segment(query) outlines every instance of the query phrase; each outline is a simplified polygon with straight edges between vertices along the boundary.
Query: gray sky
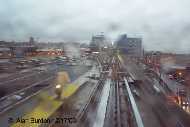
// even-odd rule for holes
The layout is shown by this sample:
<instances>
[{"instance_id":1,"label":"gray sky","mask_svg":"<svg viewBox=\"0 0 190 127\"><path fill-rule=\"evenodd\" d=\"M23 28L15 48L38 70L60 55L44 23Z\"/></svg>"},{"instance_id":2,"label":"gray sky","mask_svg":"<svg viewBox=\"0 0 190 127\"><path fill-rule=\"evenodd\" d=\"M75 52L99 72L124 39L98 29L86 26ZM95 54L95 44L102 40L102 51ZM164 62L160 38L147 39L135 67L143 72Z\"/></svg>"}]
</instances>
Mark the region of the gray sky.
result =
<instances>
[{"instance_id":1,"label":"gray sky","mask_svg":"<svg viewBox=\"0 0 190 127\"><path fill-rule=\"evenodd\" d=\"M30 36L38 37L42 40L53 40L57 41L61 40L70 41L90 41L91 35L103 32L111 39L115 39L119 34L124 33L134 36L134 35L143 37L143 43L146 49L182 52L190 52L190 2L189 0L0 0L0 40L26 40Z\"/></svg>"}]
</instances>

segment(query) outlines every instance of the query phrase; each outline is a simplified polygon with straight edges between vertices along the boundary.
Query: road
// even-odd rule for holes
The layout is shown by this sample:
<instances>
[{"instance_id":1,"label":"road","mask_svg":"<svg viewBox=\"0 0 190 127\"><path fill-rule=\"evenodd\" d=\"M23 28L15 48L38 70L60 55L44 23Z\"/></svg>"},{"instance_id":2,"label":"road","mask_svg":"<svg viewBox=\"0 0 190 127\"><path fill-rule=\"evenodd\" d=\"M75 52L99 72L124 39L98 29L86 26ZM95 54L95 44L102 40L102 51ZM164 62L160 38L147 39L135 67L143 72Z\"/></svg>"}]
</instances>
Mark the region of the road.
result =
<instances>
[{"instance_id":1,"label":"road","mask_svg":"<svg viewBox=\"0 0 190 127\"><path fill-rule=\"evenodd\" d=\"M3 91L5 94L1 96L4 96L16 91L17 91L33 84L39 82L48 78L49 77L53 76L56 72L56 67L57 69L56 65L48 65L48 67L46 71L42 71L42 72L37 70L33 70L26 72L18 74L15 74L5 78L1 78L0 81L1 79L0 87L2 92Z\"/></svg>"},{"instance_id":2,"label":"road","mask_svg":"<svg viewBox=\"0 0 190 127\"><path fill-rule=\"evenodd\" d=\"M59 64L55 62L52 63L47 65L26 69L24 69L19 72L17 72L5 77L1 77L0 80L1 95L0 102L0 112L3 112L11 108L16 104L28 97L35 95L39 91L54 84L57 74L57 72L64 71L68 73L71 82L73 81L90 68L84 65L70 66L66 66L65 63Z\"/></svg>"},{"instance_id":3,"label":"road","mask_svg":"<svg viewBox=\"0 0 190 127\"><path fill-rule=\"evenodd\" d=\"M153 127L151 126L158 127L188 127L190 124L190 116L176 105L173 103L168 102L167 98L166 97L163 92L158 93L154 88L153 86L155 85L159 88L161 86L158 86L160 84L155 83L154 79L153 78L148 76L144 73L142 68L134 63L133 61L126 57L124 57L125 64L126 69L136 78L140 80L142 80L141 87L140 89L136 88L140 94L140 99L136 98L136 101L140 110L140 111L144 124L145 127Z\"/></svg>"},{"instance_id":4,"label":"road","mask_svg":"<svg viewBox=\"0 0 190 127\"><path fill-rule=\"evenodd\" d=\"M20 97L16 96L15 95L13 100L12 98L12 93L14 96L13 92L2 98L6 98L4 99L0 98L0 107L1 111L0 112L2 117L1 122L4 121L2 125L6 125L8 120L8 116L16 116L13 118L15 118L24 114L27 112L32 112L26 115L35 115L36 110L38 111L39 109L42 113L44 110L41 111L40 109L45 105L43 103L41 106L41 102L49 104L56 106L50 110L48 110L49 114L47 113L43 114L46 116L52 113L61 103L61 101L56 99L54 85L57 74L57 72L67 72L69 76L71 84L66 84L69 86L65 86L65 89L62 95L65 97L70 96L73 87L74 89L79 87L76 85L83 83L83 79L88 79L87 77L91 71L89 72L87 71L91 70L92 66L87 66L84 64L80 64L73 66L69 66L64 63L65 62L57 64L56 62L53 64L51 64L46 67L45 71L40 71L35 69L33 70L29 70L29 73L26 72L25 75L21 74L22 75L15 76L17 80L13 79L15 78L9 77L11 79L3 82L7 83L9 86L13 82L16 88L20 84L18 83L23 82L24 86L19 90L15 90L16 95L19 95ZM25 84L25 82L23 81L28 81L28 84ZM34 77L38 77L35 79L34 81ZM44 94L48 94L45 97ZM3 117L4 114L7 117ZM88 75L83 75L84 73ZM48 100L52 100L52 102L50 101ZM24 89L24 92L20 92L23 91Z\"/></svg>"},{"instance_id":5,"label":"road","mask_svg":"<svg viewBox=\"0 0 190 127\"><path fill-rule=\"evenodd\" d=\"M19 72L14 73L5 77L1 77L0 79L0 83L1 97L5 96L13 92L20 90L33 84L37 83L55 75L59 71L67 71L69 74L71 82L72 81L76 79L81 74L87 71L89 68L84 65L74 66L68 66L63 63L58 65L56 62L53 62L53 63L46 65L38 67L31 68L22 70ZM54 81L53 80L49 82L49 84Z\"/></svg>"}]
</instances>

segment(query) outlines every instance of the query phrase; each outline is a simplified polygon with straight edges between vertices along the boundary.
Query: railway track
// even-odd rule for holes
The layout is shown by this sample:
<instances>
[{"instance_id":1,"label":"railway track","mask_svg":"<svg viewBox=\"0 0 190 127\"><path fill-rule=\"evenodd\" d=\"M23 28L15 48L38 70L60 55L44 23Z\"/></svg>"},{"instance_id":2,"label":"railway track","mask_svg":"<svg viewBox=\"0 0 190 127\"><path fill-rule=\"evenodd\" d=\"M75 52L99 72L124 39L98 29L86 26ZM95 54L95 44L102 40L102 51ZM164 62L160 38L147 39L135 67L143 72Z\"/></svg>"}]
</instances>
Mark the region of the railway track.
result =
<instances>
[{"instance_id":1,"label":"railway track","mask_svg":"<svg viewBox=\"0 0 190 127\"><path fill-rule=\"evenodd\" d=\"M117 120L117 126L122 127L133 127L135 126L135 122L134 122L132 110L131 106L130 101L128 98L127 91L125 85L126 84L124 84L120 82L116 84L117 88L116 86L117 96L117 100L116 100L118 105L116 111L117 109L118 114L117 112L117 118L121 120Z\"/></svg>"},{"instance_id":2,"label":"railway track","mask_svg":"<svg viewBox=\"0 0 190 127\"><path fill-rule=\"evenodd\" d=\"M108 105L106 115L105 124L104 122L104 127L137 127L135 122L134 120L134 116L132 110L132 109L129 98L128 99L127 91L125 86L126 85L122 83L124 82L117 82L119 81L115 82L114 83L111 88Z\"/></svg>"},{"instance_id":3,"label":"railway track","mask_svg":"<svg viewBox=\"0 0 190 127\"><path fill-rule=\"evenodd\" d=\"M49 127L89 127L93 126L95 118L96 118L96 114L102 93L105 81L106 81L107 75L109 73L104 73L100 74L100 79L95 83L95 87L91 86L88 89L84 87L86 87L90 85L93 83L87 82L81 86L80 87L75 94L70 97L69 99L65 100L64 100L63 104L50 118L51 120L51 118L55 119L47 126ZM100 69L101 70L102 70L102 66L104 62L102 58L97 57L96 59L97 59ZM63 122L59 123L56 123L55 117L64 118ZM80 97L78 100L78 97L89 92L89 90L90 92L89 95L81 99ZM77 108L74 106L79 104L77 104L77 101L79 101L79 103L83 103L81 107L81 105ZM68 118L72 119L71 121L73 122L69 123L64 119ZM84 102L80 102L79 100L85 100L84 98L88 99ZM46 127L47 125L42 125L42 127ZM91 89L93 89L90 91L89 89ZM66 118L65 117L66 114Z\"/></svg>"},{"instance_id":4,"label":"railway track","mask_svg":"<svg viewBox=\"0 0 190 127\"><path fill-rule=\"evenodd\" d=\"M78 112L77 117L79 122L78 123L76 127L80 126L81 125L85 127L87 126L91 126L92 122L91 124L92 119L94 119L94 117L91 117L91 113L95 113L93 112L96 111L96 108L99 102L103 87L104 83L104 79L103 79L99 80L99 81L97 85L93 91L88 101L84 107L82 108L80 112Z\"/></svg>"},{"instance_id":5,"label":"railway track","mask_svg":"<svg viewBox=\"0 0 190 127\"><path fill-rule=\"evenodd\" d=\"M93 118L90 116L96 110L96 106L98 105L102 90L104 82L105 79L103 78L98 81L98 82L94 84L91 82L87 82L81 86L77 92L73 95L71 96L71 100L65 100L62 106L58 109L56 113L49 118L54 120L48 126L49 127L63 127L61 126L68 127L83 127L90 126L91 123ZM95 85L91 91L90 92L88 97L85 98L87 98L86 102L81 105L80 108L74 108L74 105L77 105L75 99L73 99L78 97L76 96L81 96L80 93L82 90L86 90L85 86L86 87L93 84L94 85ZM53 118L57 117L64 119L65 120L59 123L58 123L56 119ZM42 127L46 127L47 125L42 125ZM70 122L66 120L66 119L70 119ZM92 87L91 85L90 87Z\"/></svg>"},{"instance_id":6,"label":"railway track","mask_svg":"<svg viewBox=\"0 0 190 127\"><path fill-rule=\"evenodd\" d=\"M132 93L127 80L126 81L126 76L130 76L131 75L126 72L124 72L122 71L126 69L123 68L123 63L116 57L113 58L112 67L113 71L112 75L112 79L113 85L111 86L111 90L110 92L106 114L106 118L104 123L104 127L143 127L143 125L142 120L140 116Z\"/></svg>"}]
</instances>

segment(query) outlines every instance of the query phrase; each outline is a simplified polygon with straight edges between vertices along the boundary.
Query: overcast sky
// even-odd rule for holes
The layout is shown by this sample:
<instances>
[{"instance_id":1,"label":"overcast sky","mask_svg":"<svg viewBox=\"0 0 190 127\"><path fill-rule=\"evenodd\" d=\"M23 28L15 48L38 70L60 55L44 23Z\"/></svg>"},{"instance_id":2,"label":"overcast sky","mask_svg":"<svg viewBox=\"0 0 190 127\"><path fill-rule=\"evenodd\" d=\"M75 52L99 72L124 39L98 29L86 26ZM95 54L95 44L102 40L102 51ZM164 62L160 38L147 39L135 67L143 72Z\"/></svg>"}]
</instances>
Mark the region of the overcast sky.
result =
<instances>
[{"instance_id":1,"label":"overcast sky","mask_svg":"<svg viewBox=\"0 0 190 127\"><path fill-rule=\"evenodd\" d=\"M159 50L165 51L188 52L190 53L190 0L0 0L0 40L26 40L29 36L33 36L42 40L51 40L58 41L62 40L69 41L89 41L92 35L103 32L111 39L115 39L120 33L126 33L130 36L141 36L143 39L143 44L146 49Z\"/></svg>"}]
</instances>

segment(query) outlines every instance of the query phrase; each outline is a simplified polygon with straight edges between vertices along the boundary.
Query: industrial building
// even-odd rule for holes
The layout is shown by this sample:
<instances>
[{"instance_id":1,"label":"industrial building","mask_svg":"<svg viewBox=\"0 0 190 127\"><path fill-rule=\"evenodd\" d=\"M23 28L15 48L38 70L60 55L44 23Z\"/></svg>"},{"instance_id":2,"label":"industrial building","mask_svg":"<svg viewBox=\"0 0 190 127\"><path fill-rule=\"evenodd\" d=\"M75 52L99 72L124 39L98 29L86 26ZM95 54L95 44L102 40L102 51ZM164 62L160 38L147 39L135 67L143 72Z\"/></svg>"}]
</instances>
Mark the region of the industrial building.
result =
<instances>
[{"instance_id":1,"label":"industrial building","mask_svg":"<svg viewBox=\"0 0 190 127\"><path fill-rule=\"evenodd\" d=\"M0 59L3 58L10 58L11 56L11 50L8 48L4 47L0 47Z\"/></svg>"},{"instance_id":2,"label":"industrial building","mask_svg":"<svg viewBox=\"0 0 190 127\"><path fill-rule=\"evenodd\" d=\"M13 58L17 57L16 58L28 56L32 55L36 51L37 47L34 43L34 39L31 37L29 41L30 42L12 42L0 41L0 46L1 50L0 48L1 51L0 58L9 58L9 57Z\"/></svg>"}]
</instances>

